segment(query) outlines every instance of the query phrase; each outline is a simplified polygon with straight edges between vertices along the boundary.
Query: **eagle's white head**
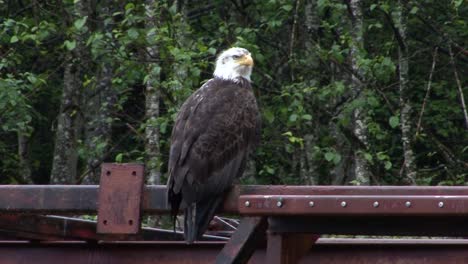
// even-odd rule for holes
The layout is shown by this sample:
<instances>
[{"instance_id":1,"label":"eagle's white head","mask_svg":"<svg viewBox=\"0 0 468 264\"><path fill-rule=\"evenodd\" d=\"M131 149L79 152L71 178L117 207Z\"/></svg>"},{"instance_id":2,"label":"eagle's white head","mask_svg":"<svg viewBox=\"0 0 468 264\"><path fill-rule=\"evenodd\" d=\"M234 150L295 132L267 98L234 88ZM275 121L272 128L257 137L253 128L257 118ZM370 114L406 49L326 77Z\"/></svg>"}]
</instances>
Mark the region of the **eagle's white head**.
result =
<instances>
[{"instance_id":1,"label":"eagle's white head","mask_svg":"<svg viewBox=\"0 0 468 264\"><path fill-rule=\"evenodd\" d=\"M216 67L214 72L214 76L219 78L236 81L240 77L242 77L249 81L253 66L254 62L249 51L243 48L235 47L229 49L222 52L218 57L216 63Z\"/></svg>"}]
</instances>

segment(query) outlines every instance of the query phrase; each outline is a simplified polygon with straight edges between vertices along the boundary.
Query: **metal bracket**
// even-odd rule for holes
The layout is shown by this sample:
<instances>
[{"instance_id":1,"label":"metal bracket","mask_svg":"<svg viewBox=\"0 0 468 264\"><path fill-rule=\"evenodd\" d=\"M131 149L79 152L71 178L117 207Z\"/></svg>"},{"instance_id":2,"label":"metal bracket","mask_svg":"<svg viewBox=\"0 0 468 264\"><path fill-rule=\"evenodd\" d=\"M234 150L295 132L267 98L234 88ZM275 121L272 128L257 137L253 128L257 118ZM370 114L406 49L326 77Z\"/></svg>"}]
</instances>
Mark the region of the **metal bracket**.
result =
<instances>
[{"instance_id":1,"label":"metal bracket","mask_svg":"<svg viewBox=\"0 0 468 264\"><path fill-rule=\"evenodd\" d=\"M99 193L98 206L98 212L97 233L118 234L137 234L140 228L140 218L142 194L144 178L144 167L140 164L115 164L107 163L102 165Z\"/></svg>"}]
</instances>

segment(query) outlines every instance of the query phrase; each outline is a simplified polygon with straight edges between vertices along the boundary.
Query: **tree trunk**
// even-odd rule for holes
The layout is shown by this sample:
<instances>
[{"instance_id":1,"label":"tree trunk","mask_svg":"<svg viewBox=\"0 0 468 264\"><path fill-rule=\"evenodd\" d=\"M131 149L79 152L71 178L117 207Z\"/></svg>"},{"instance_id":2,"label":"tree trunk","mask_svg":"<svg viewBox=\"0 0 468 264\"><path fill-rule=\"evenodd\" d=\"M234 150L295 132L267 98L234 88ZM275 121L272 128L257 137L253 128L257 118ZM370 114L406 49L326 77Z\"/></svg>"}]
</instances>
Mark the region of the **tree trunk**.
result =
<instances>
[{"instance_id":1,"label":"tree trunk","mask_svg":"<svg viewBox=\"0 0 468 264\"><path fill-rule=\"evenodd\" d=\"M117 95L112 86L113 67L111 63L111 57L106 57L109 55L104 55L97 77L95 89L90 89L90 93L86 93L89 97L85 101L86 106L85 111L86 120L85 139L85 144L87 156L85 174L82 183L87 184L97 184L99 180L100 170L100 166L106 157L110 147L112 132L112 116L117 99ZM111 6L113 1L108 1L102 11L102 16L104 19L112 17ZM105 34L111 34L112 30L112 22L101 26Z\"/></svg>"},{"instance_id":2,"label":"tree trunk","mask_svg":"<svg viewBox=\"0 0 468 264\"><path fill-rule=\"evenodd\" d=\"M66 55L66 61L64 71L63 89L60 108L57 123L54 152L50 182L56 184L72 184L76 182L78 157L77 148L77 144L82 128L81 98L82 90L82 74L85 68L85 33L79 32L76 36L76 47ZM80 0L75 2L74 7L74 18L80 18L84 17L89 14L88 3L86 0Z\"/></svg>"},{"instance_id":3,"label":"tree trunk","mask_svg":"<svg viewBox=\"0 0 468 264\"><path fill-rule=\"evenodd\" d=\"M117 96L112 87L112 80L113 68L110 63L103 63L101 71L98 75L96 93L86 101L86 120L85 143L88 154L86 164L85 175L82 182L84 184L95 184L99 183L100 167L106 156L110 147L112 133L112 115L114 106L117 100Z\"/></svg>"},{"instance_id":4,"label":"tree trunk","mask_svg":"<svg viewBox=\"0 0 468 264\"><path fill-rule=\"evenodd\" d=\"M30 137L27 135L23 135L25 134L18 133L18 156L19 160L20 176L21 183L26 184L31 184L33 183L32 178L31 165L30 156L29 145Z\"/></svg>"},{"instance_id":5,"label":"tree trunk","mask_svg":"<svg viewBox=\"0 0 468 264\"><path fill-rule=\"evenodd\" d=\"M413 150L413 129L411 121L413 110L411 103L409 94L410 90L409 83L408 47L406 42L407 22L407 12L402 0L398 1L398 9L396 13L395 12L399 37L400 40L398 52L399 78L400 104L400 126L402 135L403 155L404 158L403 165L400 176L406 180L408 184L415 184L417 173L415 160L415 156Z\"/></svg>"},{"instance_id":6,"label":"tree trunk","mask_svg":"<svg viewBox=\"0 0 468 264\"><path fill-rule=\"evenodd\" d=\"M317 11L317 0L310 0L305 2L304 14L305 26L307 38L306 37L304 45L309 58L310 63L309 67L316 70L319 66L319 59L315 51L314 42L318 42L318 36L317 32L320 25L320 18ZM318 165L313 157L314 153L314 148L317 144L317 135L315 135L316 131L313 129L311 134L304 134L304 149L302 150L301 165L301 179L304 184L313 185L319 184L319 180ZM296 5L296 11L299 7L299 1Z\"/></svg>"},{"instance_id":7,"label":"tree trunk","mask_svg":"<svg viewBox=\"0 0 468 264\"><path fill-rule=\"evenodd\" d=\"M146 117L145 140L146 165L147 179L147 184L161 184L160 158L160 134L159 127L157 123L157 118L159 117L160 83L160 73L161 67L156 63L149 63L147 69L148 75L146 85L145 113ZM159 52L155 37L156 37L155 31L150 29L155 29L158 27L157 20L160 18L156 16L157 11L157 2L154 0L146 0L146 27L149 33L146 35L148 45L146 49L149 57L153 60L159 57Z\"/></svg>"},{"instance_id":8,"label":"tree trunk","mask_svg":"<svg viewBox=\"0 0 468 264\"><path fill-rule=\"evenodd\" d=\"M456 83L457 84L458 92L460 100L461 108L464 117L465 125L466 129L468 130L468 113L467 108L464 97L463 88L459 77L458 72L454 58L453 52L452 49L452 43L448 43L448 47L450 59L450 63L452 66Z\"/></svg>"},{"instance_id":9,"label":"tree trunk","mask_svg":"<svg viewBox=\"0 0 468 264\"><path fill-rule=\"evenodd\" d=\"M352 27L351 31L352 43L350 49L351 66L354 73L358 73L362 77L361 71L358 65L358 59L362 56L363 44L363 20L360 0L352 0L349 2L350 14ZM361 185L369 185L370 181L370 174L368 161L363 156L362 152L367 150L355 149L353 156L354 156L354 177L353 181ZM353 111L352 122L353 132L356 137L360 141L361 145L368 146L367 127L365 123L365 119L364 114L360 108L358 108ZM353 74L351 74L351 84L353 91L353 97L358 98L362 98L362 92L363 86L360 80Z\"/></svg>"},{"instance_id":10,"label":"tree trunk","mask_svg":"<svg viewBox=\"0 0 468 264\"><path fill-rule=\"evenodd\" d=\"M81 80L77 77L80 76L80 71L77 66L73 61L73 56L68 54L64 72L64 83L59 114L58 116L57 123L52 169L50 178L50 182L54 184L71 184L75 182L76 178L78 157L76 148L77 142L76 124L78 115L79 95Z\"/></svg>"}]
</instances>

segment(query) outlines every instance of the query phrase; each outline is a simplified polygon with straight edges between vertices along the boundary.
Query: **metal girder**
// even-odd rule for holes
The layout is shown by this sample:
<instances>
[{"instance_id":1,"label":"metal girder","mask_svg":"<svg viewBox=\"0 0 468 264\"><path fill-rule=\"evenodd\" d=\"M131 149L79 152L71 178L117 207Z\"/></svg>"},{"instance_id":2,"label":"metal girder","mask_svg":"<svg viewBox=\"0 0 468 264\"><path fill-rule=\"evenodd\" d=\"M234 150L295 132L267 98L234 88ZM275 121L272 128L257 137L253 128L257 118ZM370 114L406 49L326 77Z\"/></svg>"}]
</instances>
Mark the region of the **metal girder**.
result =
<instances>
[{"instance_id":1,"label":"metal girder","mask_svg":"<svg viewBox=\"0 0 468 264\"><path fill-rule=\"evenodd\" d=\"M268 232L268 240L266 262L270 264L294 264L303 258L315 243L319 236L311 234L305 234L287 233L289 234L280 233Z\"/></svg>"},{"instance_id":2,"label":"metal girder","mask_svg":"<svg viewBox=\"0 0 468 264\"><path fill-rule=\"evenodd\" d=\"M212 263L223 246L223 243L201 243L190 245L183 243L115 243L95 244L67 242L65 243L0 243L0 254L2 263L15 264L26 263L47 264L52 263L83 264L132 264L136 263L143 264L165 263L170 264L193 264ZM468 252L466 248L468 244L465 240L459 242L454 240L437 242L441 240L424 240L417 242L413 240L407 240L401 243L387 240L368 240L363 242L346 240L320 239L306 255L301 259L300 263L334 264L338 263L357 264L391 264L395 263L404 264L428 264L465 263L468 258ZM265 249L258 249L248 263L253 264L262 264L267 263Z\"/></svg>"},{"instance_id":3,"label":"metal girder","mask_svg":"<svg viewBox=\"0 0 468 264\"><path fill-rule=\"evenodd\" d=\"M468 217L448 217L438 216L434 217L420 216L408 216L404 217L398 216L375 216L371 217L363 216L350 216L346 217L340 216L277 216L273 217L269 217L269 230L273 232L282 233L301 233L324 234L353 235L370 235L421 236L468 236L468 227L466 224L468 221Z\"/></svg>"},{"instance_id":4,"label":"metal girder","mask_svg":"<svg viewBox=\"0 0 468 264\"><path fill-rule=\"evenodd\" d=\"M40 213L45 214L96 214L98 207L98 198L99 186L95 185L0 185L0 212ZM249 186L236 186L232 189L224 203L223 213L238 213L239 203L238 199L240 195L377 195L412 195L451 196L468 195L468 187L446 187L442 186L432 187L397 186L258 186L253 185ZM166 185L150 185L143 188L142 207L143 214L166 214L170 211L166 201Z\"/></svg>"},{"instance_id":5,"label":"metal girder","mask_svg":"<svg viewBox=\"0 0 468 264\"><path fill-rule=\"evenodd\" d=\"M215 263L220 264L242 264L247 262L261 242L265 239L264 235L267 227L267 223L266 218L260 217L244 217L238 227L238 228L233 234L220 253L216 257Z\"/></svg>"},{"instance_id":6,"label":"metal girder","mask_svg":"<svg viewBox=\"0 0 468 264\"><path fill-rule=\"evenodd\" d=\"M243 195L239 197L239 213L246 215L322 215L336 216L363 215L370 217L382 215L391 216L411 216L415 215L450 216L468 216L468 196L440 196L418 195L339 195L264 195Z\"/></svg>"},{"instance_id":7,"label":"metal girder","mask_svg":"<svg viewBox=\"0 0 468 264\"><path fill-rule=\"evenodd\" d=\"M66 217L33 215L21 214L0 214L0 235L3 234L10 239L54 240L56 241L63 240L77 240L96 241L101 240L152 241L179 241L183 240L183 232L153 228L142 228L138 234L129 234L125 235L119 234L100 234L96 233L96 222L94 221ZM224 241L228 238L209 235L204 235L202 241Z\"/></svg>"}]
</instances>

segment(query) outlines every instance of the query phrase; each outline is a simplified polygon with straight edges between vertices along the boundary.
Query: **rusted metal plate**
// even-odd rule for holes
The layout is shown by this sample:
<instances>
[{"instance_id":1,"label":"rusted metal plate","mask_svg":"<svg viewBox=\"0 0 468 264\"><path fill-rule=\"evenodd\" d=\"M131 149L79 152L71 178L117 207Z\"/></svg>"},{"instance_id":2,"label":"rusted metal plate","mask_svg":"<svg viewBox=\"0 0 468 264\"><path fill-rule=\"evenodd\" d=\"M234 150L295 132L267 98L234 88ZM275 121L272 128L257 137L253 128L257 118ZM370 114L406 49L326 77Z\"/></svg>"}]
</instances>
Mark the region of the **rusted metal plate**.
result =
<instances>
[{"instance_id":1,"label":"rusted metal plate","mask_svg":"<svg viewBox=\"0 0 468 264\"><path fill-rule=\"evenodd\" d=\"M244 217L238 227L238 228L233 234L231 238L216 258L215 263L220 264L240 264L247 263L250 258L262 240L264 240L265 233L267 226L266 218L260 217Z\"/></svg>"},{"instance_id":2,"label":"rusted metal plate","mask_svg":"<svg viewBox=\"0 0 468 264\"><path fill-rule=\"evenodd\" d=\"M172 264L192 264L213 263L218 253L223 247L223 243L197 244L189 246L183 244L145 244L135 243L101 244L73 243L68 242L66 244L60 243L0 243L0 254L2 263L13 264L33 263L40 264L58 263L77 264L132 264L136 263L143 264L163 263ZM392 244L388 242L371 241L370 244L356 244L348 241L336 243L329 241L323 244L319 241L299 263L336 264L340 263L353 264L392 264L396 263L403 264L444 264L448 263L459 264L466 263L468 256L467 246L466 242L459 243L455 242L448 244L440 244L436 242L426 241L431 244L415 244L411 243L405 244ZM267 264L265 249L258 249L248 263L253 264Z\"/></svg>"},{"instance_id":3,"label":"rusted metal plate","mask_svg":"<svg viewBox=\"0 0 468 264\"><path fill-rule=\"evenodd\" d=\"M414 195L410 196L392 195L370 195L368 196L358 195L253 195L242 195L239 199L240 203L239 212L245 215L350 215L364 215L368 216L383 215L399 215L403 216L422 215L464 216L468 215L468 196L442 196Z\"/></svg>"},{"instance_id":4,"label":"rusted metal plate","mask_svg":"<svg viewBox=\"0 0 468 264\"><path fill-rule=\"evenodd\" d=\"M138 233L140 226L140 213L141 201L144 178L144 170L143 165L137 164L103 164L101 172L99 198L97 233L120 234L134 234Z\"/></svg>"}]
</instances>

